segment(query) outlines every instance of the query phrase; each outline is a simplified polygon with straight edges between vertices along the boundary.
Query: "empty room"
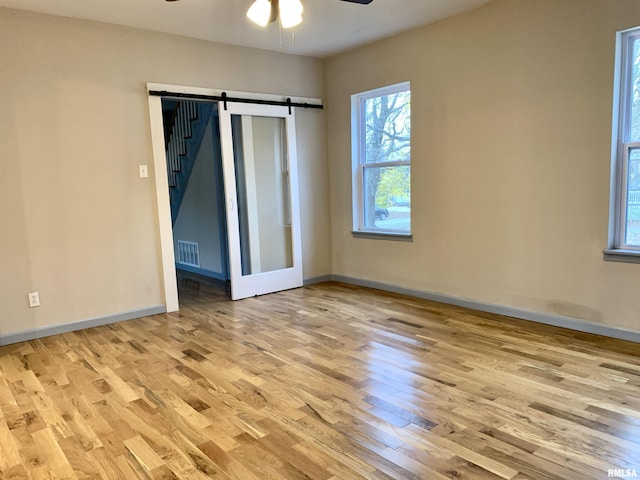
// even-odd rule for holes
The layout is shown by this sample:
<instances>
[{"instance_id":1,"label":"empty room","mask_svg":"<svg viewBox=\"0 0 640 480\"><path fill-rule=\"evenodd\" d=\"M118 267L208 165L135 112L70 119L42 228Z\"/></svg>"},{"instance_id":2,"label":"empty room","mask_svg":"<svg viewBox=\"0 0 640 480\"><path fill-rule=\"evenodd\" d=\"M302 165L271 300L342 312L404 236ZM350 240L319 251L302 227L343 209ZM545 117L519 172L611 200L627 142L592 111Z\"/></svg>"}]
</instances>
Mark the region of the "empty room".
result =
<instances>
[{"instance_id":1,"label":"empty room","mask_svg":"<svg viewBox=\"0 0 640 480\"><path fill-rule=\"evenodd\" d=\"M637 0L11 0L0 0L0 479L247 479L376 480L451 479L560 480L640 477L640 4Z\"/></svg>"}]
</instances>

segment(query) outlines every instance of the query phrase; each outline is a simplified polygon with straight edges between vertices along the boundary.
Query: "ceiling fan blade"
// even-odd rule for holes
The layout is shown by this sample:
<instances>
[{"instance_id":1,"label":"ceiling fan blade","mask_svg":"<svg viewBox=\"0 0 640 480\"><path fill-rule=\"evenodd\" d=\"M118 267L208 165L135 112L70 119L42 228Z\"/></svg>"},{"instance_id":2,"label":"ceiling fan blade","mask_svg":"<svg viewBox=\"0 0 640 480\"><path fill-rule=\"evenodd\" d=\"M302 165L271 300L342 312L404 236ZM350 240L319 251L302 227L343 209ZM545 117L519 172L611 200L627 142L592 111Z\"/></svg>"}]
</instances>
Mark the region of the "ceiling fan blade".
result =
<instances>
[{"instance_id":1,"label":"ceiling fan blade","mask_svg":"<svg viewBox=\"0 0 640 480\"><path fill-rule=\"evenodd\" d=\"M367 5L371 3L372 3L373 0L341 0L347 2L360 4Z\"/></svg>"}]
</instances>

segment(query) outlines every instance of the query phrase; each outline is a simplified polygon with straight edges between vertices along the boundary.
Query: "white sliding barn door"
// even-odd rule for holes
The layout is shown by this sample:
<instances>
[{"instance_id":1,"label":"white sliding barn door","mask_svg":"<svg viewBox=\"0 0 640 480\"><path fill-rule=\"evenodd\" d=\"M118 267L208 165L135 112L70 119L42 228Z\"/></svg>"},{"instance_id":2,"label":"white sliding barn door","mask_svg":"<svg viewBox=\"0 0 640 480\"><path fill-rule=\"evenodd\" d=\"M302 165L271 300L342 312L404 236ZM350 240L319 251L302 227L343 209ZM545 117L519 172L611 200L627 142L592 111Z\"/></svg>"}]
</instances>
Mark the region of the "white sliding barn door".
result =
<instances>
[{"instance_id":1,"label":"white sliding barn door","mask_svg":"<svg viewBox=\"0 0 640 480\"><path fill-rule=\"evenodd\" d=\"M219 113L227 212L231 292L234 300L303 286L300 222L295 135L295 111L279 106L230 103L225 105L220 101Z\"/></svg>"}]
</instances>

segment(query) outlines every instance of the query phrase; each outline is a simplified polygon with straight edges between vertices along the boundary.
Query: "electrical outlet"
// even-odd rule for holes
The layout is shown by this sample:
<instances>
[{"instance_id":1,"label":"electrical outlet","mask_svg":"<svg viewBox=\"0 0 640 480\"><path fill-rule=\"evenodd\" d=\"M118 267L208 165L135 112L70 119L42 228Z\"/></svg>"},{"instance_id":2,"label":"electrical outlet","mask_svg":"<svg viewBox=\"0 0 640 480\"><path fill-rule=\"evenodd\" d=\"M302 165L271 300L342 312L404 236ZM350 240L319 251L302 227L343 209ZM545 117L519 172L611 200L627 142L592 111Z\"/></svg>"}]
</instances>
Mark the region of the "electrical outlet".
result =
<instances>
[{"instance_id":1,"label":"electrical outlet","mask_svg":"<svg viewBox=\"0 0 640 480\"><path fill-rule=\"evenodd\" d=\"M32 293L28 293L29 308L30 307L31 308L40 306L39 292L30 292Z\"/></svg>"}]
</instances>

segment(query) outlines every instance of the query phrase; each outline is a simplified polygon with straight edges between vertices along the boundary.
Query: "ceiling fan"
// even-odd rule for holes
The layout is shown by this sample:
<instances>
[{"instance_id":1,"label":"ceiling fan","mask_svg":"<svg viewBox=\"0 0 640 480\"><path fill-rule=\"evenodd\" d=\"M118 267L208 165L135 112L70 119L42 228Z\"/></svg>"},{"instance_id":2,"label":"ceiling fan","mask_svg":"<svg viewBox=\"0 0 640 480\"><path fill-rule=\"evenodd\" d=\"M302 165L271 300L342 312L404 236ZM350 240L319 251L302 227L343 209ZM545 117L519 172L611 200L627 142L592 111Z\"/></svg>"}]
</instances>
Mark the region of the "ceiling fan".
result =
<instances>
[{"instance_id":1,"label":"ceiling fan","mask_svg":"<svg viewBox=\"0 0 640 480\"><path fill-rule=\"evenodd\" d=\"M257 24L263 27L270 23L275 21L280 17L280 22L283 28L289 28L297 25L302 22L302 15L303 7L300 0L255 0L247 12L247 17ZM346 2L366 5L371 3L374 0L340 0Z\"/></svg>"}]
</instances>

